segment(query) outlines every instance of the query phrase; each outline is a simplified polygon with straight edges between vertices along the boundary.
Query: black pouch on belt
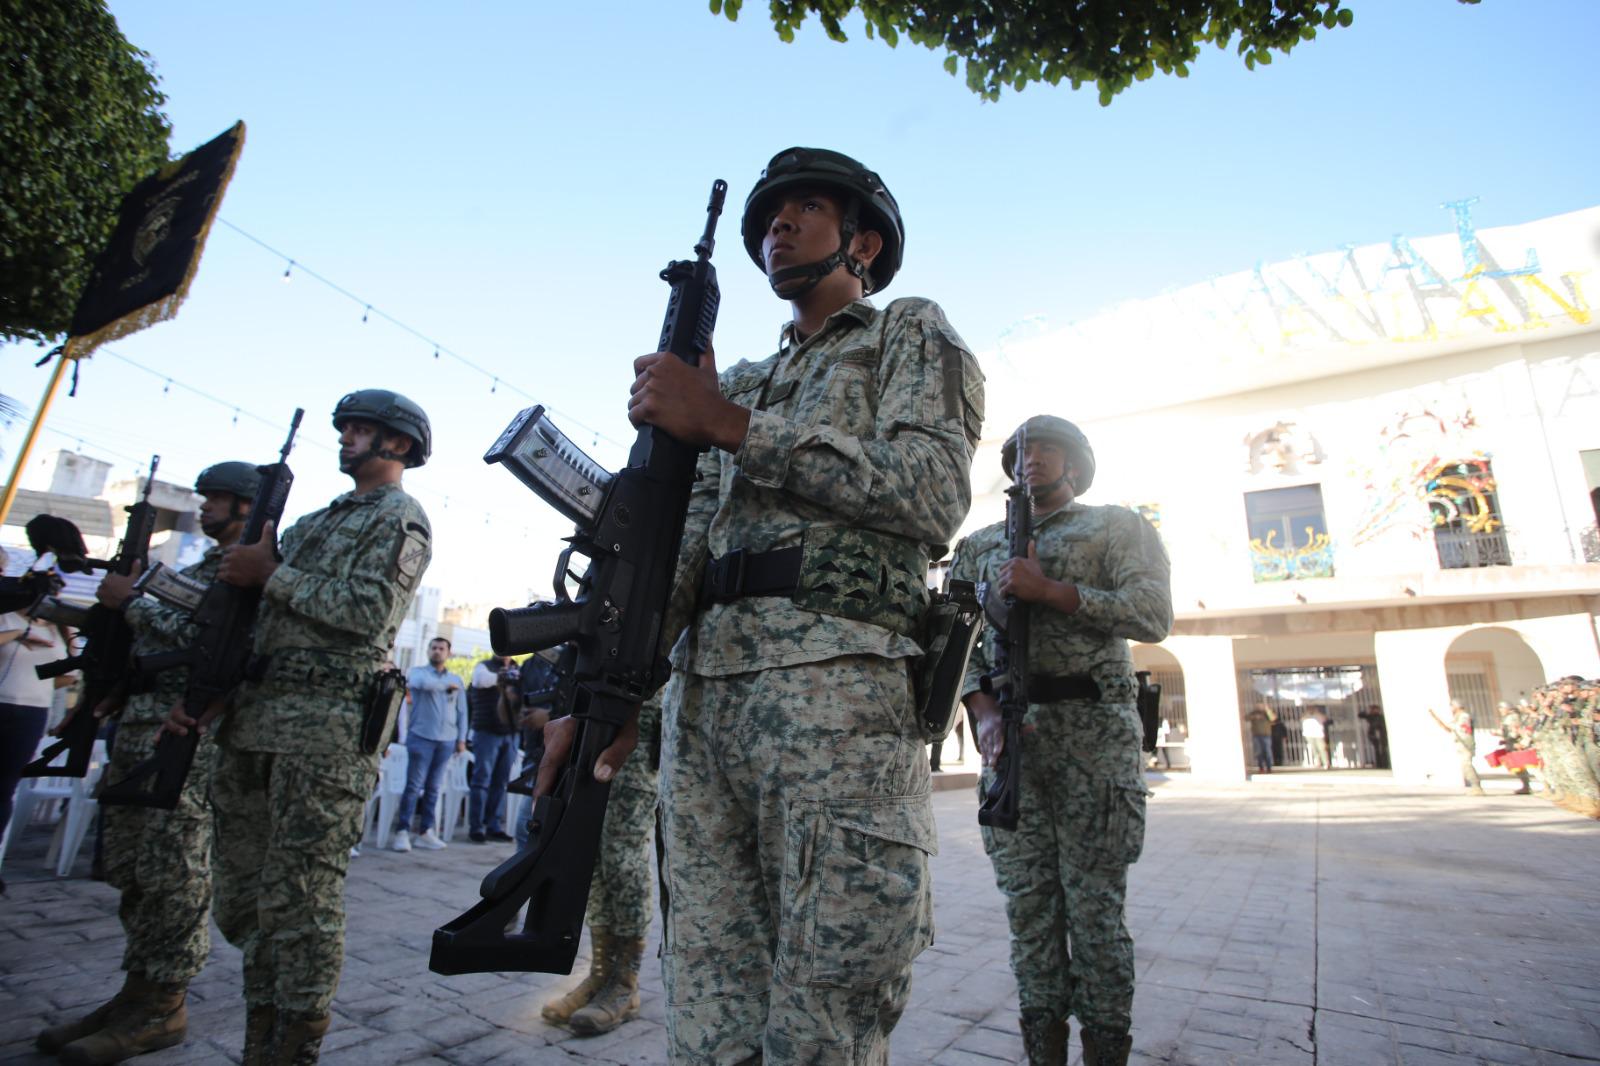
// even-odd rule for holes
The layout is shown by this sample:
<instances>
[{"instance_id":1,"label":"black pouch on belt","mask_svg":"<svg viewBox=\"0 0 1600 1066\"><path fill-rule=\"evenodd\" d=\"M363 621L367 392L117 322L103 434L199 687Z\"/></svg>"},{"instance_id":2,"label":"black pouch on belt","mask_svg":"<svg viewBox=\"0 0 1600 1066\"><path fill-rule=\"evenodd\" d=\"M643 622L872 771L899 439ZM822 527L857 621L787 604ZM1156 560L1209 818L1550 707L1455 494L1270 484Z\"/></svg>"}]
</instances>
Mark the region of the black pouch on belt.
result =
<instances>
[{"instance_id":1,"label":"black pouch on belt","mask_svg":"<svg viewBox=\"0 0 1600 1066\"><path fill-rule=\"evenodd\" d=\"M360 742L362 751L369 754L377 752L391 735L398 710L407 690L405 674L397 668L386 668L374 674L368 686L364 704Z\"/></svg>"}]
</instances>

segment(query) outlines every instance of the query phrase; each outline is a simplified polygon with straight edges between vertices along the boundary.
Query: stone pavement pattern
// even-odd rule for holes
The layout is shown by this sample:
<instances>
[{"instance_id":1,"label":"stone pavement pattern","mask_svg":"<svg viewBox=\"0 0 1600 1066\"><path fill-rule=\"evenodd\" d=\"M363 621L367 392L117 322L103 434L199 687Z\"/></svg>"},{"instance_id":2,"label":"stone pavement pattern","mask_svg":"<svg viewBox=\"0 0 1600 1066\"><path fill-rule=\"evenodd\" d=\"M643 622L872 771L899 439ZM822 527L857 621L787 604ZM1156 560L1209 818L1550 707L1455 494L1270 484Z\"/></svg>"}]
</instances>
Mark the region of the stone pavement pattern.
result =
<instances>
[{"instance_id":1,"label":"stone pavement pattern","mask_svg":"<svg viewBox=\"0 0 1600 1066\"><path fill-rule=\"evenodd\" d=\"M1133 1062L1179 1066L1442 1066L1600 1063L1600 827L1531 797L1422 793L1341 775L1285 775L1227 789L1178 777L1156 778L1145 857L1132 869L1129 919L1139 954ZM479 879L506 851L459 842L441 853L369 852L351 864L348 955L324 1063L663 1064L663 1001L653 928L643 976L641 1017L610 1034L585 1041L541 1023L538 1007L575 977L495 974L439 977L425 969L431 931L473 901ZM894 1066L991 1066L1022 1061L1001 903L979 841L970 791L935 796L942 851L934 862L937 942L917 963L910 1007L894 1036ZM110 888L83 878L56 880L43 867L48 831L35 828L13 845L3 872L11 888L0 904L0 1062L47 1063L30 1042L42 1024L107 998L118 987L121 942ZM191 990L189 1043L136 1060L149 1066L237 1061L242 1037L238 953L216 936L211 963Z\"/></svg>"}]
</instances>

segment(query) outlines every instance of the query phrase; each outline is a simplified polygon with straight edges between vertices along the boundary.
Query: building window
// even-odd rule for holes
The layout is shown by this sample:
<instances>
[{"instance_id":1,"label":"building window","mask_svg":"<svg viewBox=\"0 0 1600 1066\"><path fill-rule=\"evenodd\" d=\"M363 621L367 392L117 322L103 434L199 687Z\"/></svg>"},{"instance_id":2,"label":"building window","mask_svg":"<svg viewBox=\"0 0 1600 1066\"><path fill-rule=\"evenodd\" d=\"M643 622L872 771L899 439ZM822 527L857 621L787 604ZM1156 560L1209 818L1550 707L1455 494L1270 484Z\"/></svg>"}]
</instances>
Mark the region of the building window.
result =
<instances>
[{"instance_id":1,"label":"building window","mask_svg":"<svg viewBox=\"0 0 1600 1066\"><path fill-rule=\"evenodd\" d=\"M1584 528L1581 533L1582 549L1585 562L1600 562L1600 450L1584 450L1579 453L1585 472L1589 493L1591 508L1595 521Z\"/></svg>"},{"instance_id":2,"label":"building window","mask_svg":"<svg viewBox=\"0 0 1600 1066\"><path fill-rule=\"evenodd\" d=\"M1489 459L1470 459L1438 464L1427 482L1427 497L1436 549L1441 569L1511 565L1512 561L1503 521L1500 516L1495 480Z\"/></svg>"},{"instance_id":3,"label":"building window","mask_svg":"<svg viewBox=\"0 0 1600 1066\"><path fill-rule=\"evenodd\" d=\"M1257 583L1309 578L1334 577L1333 555L1323 508L1320 485L1308 485L1246 493L1245 497L1253 577Z\"/></svg>"}]
</instances>

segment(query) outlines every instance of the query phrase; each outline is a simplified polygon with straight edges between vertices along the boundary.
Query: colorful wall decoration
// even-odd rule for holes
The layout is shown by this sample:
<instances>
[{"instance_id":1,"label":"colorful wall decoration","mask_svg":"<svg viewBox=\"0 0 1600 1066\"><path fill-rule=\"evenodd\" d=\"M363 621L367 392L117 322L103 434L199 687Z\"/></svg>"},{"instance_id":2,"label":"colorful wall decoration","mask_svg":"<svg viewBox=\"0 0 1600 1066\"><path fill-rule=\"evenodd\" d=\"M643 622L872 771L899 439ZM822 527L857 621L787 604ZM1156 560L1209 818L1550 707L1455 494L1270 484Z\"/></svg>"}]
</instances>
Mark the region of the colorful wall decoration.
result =
<instances>
[{"instance_id":1,"label":"colorful wall decoration","mask_svg":"<svg viewBox=\"0 0 1600 1066\"><path fill-rule=\"evenodd\" d=\"M1300 545L1290 543L1280 546L1276 543L1278 530L1268 530L1264 537L1254 538L1250 541L1250 553L1254 582L1259 583L1314 578L1334 577L1334 561L1331 537L1326 533L1318 533L1313 526L1307 525L1304 529L1305 543Z\"/></svg>"},{"instance_id":2,"label":"colorful wall decoration","mask_svg":"<svg viewBox=\"0 0 1600 1066\"><path fill-rule=\"evenodd\" d=\"M1493 492L1492 476L1485 487L1483 478L1451 469L1480 461L1486 473L1490 456L1473 446L1471 439L1477 426L1471 407L1463 400L1453 407L1448 401L1399 413L1377 433L1374 461L1351 472L1362 482L1362 494L1369 505L1356 521L1350 539L1353 546L1367 543L1394 529L1404 529L1419 538L1437 523L1433 515L1460 515L1464 493L1470 506L1473 493Z\"/></svg>"}]
</instances>

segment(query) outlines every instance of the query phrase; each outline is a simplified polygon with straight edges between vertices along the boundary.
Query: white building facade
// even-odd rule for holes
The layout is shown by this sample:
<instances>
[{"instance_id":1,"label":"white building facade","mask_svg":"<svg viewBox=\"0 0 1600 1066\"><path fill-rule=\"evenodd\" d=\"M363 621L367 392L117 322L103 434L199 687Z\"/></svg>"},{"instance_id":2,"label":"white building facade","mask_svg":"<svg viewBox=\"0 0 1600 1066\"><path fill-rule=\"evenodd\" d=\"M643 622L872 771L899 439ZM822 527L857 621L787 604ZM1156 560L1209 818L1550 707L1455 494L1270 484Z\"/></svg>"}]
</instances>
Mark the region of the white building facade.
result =
<instances>
[{"instance_id":1,"label":"white building facade","mask_svg":"<svg viewBox=\"0 0 1600 1066\"><path fill-rule=\"evenodd\" d=\"M985 356L991 411L974 473L975 503L969 530L1004 515L999 445L1023 417L1048 411L1077 421L1090 436L1100 467L1086 502L1137 506L1158 524L1172 558L1176 627L1166 643L1135 648L1135 660L1164 683L1167 714L1193 772L1216 780L1243 780L1249 759L1244 714L1263 702L1288 726L1283 761L1302 762L1298 722L1316 706L1327 710L1335 767L1375 763L1358 710L1383 708L1394 777L1410 783L1459 784L1451 742L1427 715L1461 698L1485 732L1498 723L1494 708L1561 674L1600 675L1600 543L1595 490L1600 487L1600 329L1591 300L1600 259L1600 207L1492 231L1475 227L1472 200L1443 205L1453 234L1364 246L1273 264L1135 304Z\"/></svg>"}]
</instances>

